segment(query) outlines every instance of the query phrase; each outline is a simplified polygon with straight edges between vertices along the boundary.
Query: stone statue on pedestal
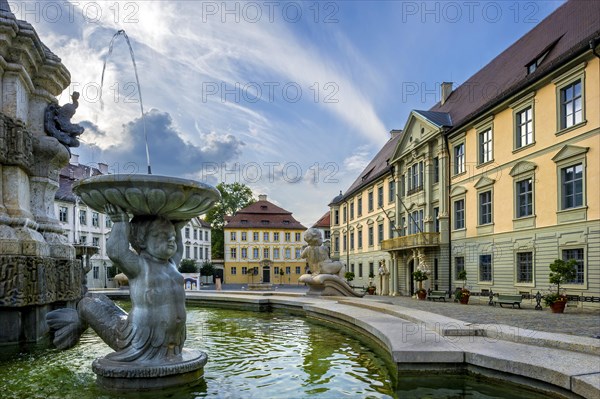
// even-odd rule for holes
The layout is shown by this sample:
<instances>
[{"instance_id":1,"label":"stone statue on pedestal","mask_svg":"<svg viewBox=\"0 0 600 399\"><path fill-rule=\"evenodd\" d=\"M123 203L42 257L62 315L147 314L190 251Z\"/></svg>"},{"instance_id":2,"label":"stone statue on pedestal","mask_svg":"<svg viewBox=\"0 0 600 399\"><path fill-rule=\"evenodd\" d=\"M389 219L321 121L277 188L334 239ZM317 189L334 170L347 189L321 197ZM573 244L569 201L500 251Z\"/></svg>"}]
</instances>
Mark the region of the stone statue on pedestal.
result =
<instances>
[{"instance_id":1,"label":"stone statue on pedestal","mask_svg":"<svg viewBox=\"0 0 600 399\"><path fill-rule=\"evenodd\" d=\"M72 97L72 103L59 106L56 104L52 103L47 106L44 117L44 127L47 134L55 138L69 149L69 147L78 147L80 144L78 137L84 132L84 128L80 125L71 123L71 119L74 115L79 104L78 105L79 92L73 92Z\"/></svg>"}]
</instances>

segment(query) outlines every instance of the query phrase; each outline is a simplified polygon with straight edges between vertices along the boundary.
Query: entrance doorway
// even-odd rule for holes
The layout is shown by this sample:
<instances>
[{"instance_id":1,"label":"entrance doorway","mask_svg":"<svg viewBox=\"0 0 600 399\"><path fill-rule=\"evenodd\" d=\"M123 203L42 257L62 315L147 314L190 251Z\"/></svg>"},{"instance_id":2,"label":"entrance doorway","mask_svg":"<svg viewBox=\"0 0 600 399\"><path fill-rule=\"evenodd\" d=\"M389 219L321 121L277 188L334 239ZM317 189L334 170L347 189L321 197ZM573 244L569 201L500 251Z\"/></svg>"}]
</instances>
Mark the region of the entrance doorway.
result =
<instances>
[{"instance_id":1,"label":"entrance doorway","mask_svg":"<svg viewBox=\"0 0 600 399\"><path fill-rule=\"evenodd\" d=\"M262 279L263 283L270 283L270 266L263 266L262 272L263 270Z\"/></svg>"}]
</instances>

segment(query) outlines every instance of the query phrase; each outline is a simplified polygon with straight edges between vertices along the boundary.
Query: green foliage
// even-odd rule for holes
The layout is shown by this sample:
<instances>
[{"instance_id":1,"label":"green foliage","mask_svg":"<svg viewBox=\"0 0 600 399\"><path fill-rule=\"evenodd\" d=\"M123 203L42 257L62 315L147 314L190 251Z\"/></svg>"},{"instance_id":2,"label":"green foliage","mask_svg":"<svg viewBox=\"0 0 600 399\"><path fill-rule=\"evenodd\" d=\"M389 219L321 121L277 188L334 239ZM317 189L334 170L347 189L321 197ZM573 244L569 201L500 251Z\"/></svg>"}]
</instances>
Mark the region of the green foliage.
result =
<instances>
[{"instance_id":1,"label":"green foliage","mask_svg":"<svg viewBox=\"0 0 600 399\"><path fill-rule=\"evenodd\" d=\"M369 278L374 278L375 277L373 273L371 273L373 272L369 273Z\"/></svg>"},{"instance_id":2,"label":"green foliage","mask_svg":"<svg viewBox=\"0 0 600 399\"><path fill-rule=\"evenodd\" d=\"M457 275L457 280L462 280L463 282L463 290L465 286L467 281L467 274L466 270L462 269Z\"/></svg>"},{"instance_id":3,"label":"green foliage","mask_svg":"<svg viewBox=\"0 0 600 399\"><path fill-rule=\"evenodd\" d=\"M549 265L551 271L549 275L549 279L550 283L557 285L557 293L560 294L560 285L576 279L576 271L577 261L573 259L566 261L560 259L556 259L553 263Z\"/></svg>"},{"instance_id":4,"label":"green foliage","mask_svg":"<svg viewBox=\"0 0 600 399\"><path fill-rule=\"evenodd\" d=\"M543 299L546 306L551 306L553 303L567 300L566 296L559 293L550 293L545 295L544 295Z\"/></svg>"},{"instance_id":5,"label":"green foliage","mask_svg":"<svg viewBox=\"0 0 600 399\"><path fill-rule=\"evenodd\" d=\"M183 259L180 263L179 267L178 269L180 273L197 273L198 271L198 267L195 261L191 259Z\"/></svg>"},{"instance_id":6,"label":"green foliage","mask_svg":"<svg viewBox=\"0 0 600 399\"><path fill-rule=\"evenodd\" d=\"M414 280L418 282L421 282L429 279L427 275L424 271L420 270L417 270L412 273L412 275Z\"/></svg>"},{"instance_id":7,"label":"green foliage","mask_svg":"<svg viewBox=\"0 0 600 399\"><path fill-rule=\"evenodd\" d=\"M231 184L219 183L216 187L219 191L221 195L221 201L217 203L214 207L207 212L205 221L211 224L212 230L211 251L213 259L224 259L224 228L226 216L233 216L237 211L250 205L255 202L250 188L244 184L235 182Z\"/></svg>"},{"instance_id":8,"label":"green foliage","mask_svg":"<svg viewBox=\"0 0 600 399\"><path fill-rule=\"evenodd\" d=\"M213 276L215 272L215 268L213 264L210 262L204 262L201 267L200 270L202 276Z\"/></svg>"},{"instance_id":9,"label":"green foliage","mask_svg":"<svg viewBox=\"0 0 600 399\"><path fill-rule=\"evenodd\" d=\"M285 272L282 267L279 271L280 276L282 276L286 273Z\"/></svg>"},{"instance_id":10,"label":"green foliage","mask_svg":"<svg viewBox=\"0 0 600 399\"><path fill-rule=\"evenodd\" d=\"M355 277L355 273L351 272L346 272L344 276L345 279L349 282L353 281Z\"/></svg>"}]
</instances>

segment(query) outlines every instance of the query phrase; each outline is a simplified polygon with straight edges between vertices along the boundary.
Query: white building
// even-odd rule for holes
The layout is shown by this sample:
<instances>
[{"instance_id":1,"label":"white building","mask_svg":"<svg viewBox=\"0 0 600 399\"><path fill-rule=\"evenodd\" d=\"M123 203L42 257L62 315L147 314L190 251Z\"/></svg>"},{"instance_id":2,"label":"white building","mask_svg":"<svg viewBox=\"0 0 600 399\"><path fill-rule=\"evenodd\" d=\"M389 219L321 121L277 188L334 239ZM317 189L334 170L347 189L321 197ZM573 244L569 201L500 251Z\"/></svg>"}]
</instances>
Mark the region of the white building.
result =
<instances>
[{"instance_id":1,"label":"white building","mask_svg":"<svg viewBox=\"0 0 600 399\"><path fill-rule=\"evenodd\" d=\"M87 276L87 288L100 288L113 287L110 270L112 263L106 254L106 242L109 236L112 224L108 216L90 209L77 198L72 191L72 187L75 182L84 178L108 173L108 164L98 163L98 168L79 164L78 155L73 154L69 164L60 171L60 186L55 197L55 212L64 230L64 234L70 243L98 247L97 253L90 257L90 270ZM209 224L198 217L193 219L183 228L182 233L184 245L184 258L193 259L201 266L205 262L211 262L211 232Z\"/></svg>"}]
</instances>

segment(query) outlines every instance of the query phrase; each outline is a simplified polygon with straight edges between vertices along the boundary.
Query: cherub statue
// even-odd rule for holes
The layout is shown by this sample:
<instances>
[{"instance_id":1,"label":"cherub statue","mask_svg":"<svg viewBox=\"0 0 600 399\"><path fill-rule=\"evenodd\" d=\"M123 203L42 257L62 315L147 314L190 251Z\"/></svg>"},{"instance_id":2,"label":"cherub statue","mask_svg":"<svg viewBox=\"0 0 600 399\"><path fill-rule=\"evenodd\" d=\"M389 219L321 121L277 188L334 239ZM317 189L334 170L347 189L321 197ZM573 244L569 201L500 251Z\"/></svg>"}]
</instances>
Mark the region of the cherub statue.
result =
<instances>
[{"instance_id":1,"label":"cherub statue","mask_svg":"<svg viewBox=\"0 0 600 399\"><path fill-rule=\"evenodd\" d=\"M107 356L108 359L119 361L162 361L180 356L186 336L186 320L184 278L177 269L183 253L181 229L188 221L174 223L164 218L156 216L135 216L130 223L128 214L116 206L109 204L104 210L114 223L107 245L107 255L128 276L132 307L126 319L119 328L118 351ZM136 252L129 250L129 242Z\"/></svg>"},{"instance_id":2,"label":"cherub statue","mask_svg":"<svg viewBox=\"0 0 600 399\"><path fill-rule=\"evenodd\" d=\"M336 274L343 278L345 267L343 262L331 260L329 257L329 247L322 244L321 232L317 229L311 228L304 233L304 239L308 244L301 253L301 258L307 259L308 264L310 269L313 273L313 275L322 274Z\"/></svg>"},{"instance_id":3,"label":"cherub statue","mask_svg":"<svg viewBox=\"0 0 600 399\"><path fill-rule=\"evenodd\" d=\"M69 149L69 147L78 147L80 144L78 137L84 132L84 128L80 125L71 123L71 119L74 115L78 106L79 93L75 91L72 95L72 103L59 106L53 103L48 105L45 111L44 120L44 127L47 134L55 138Z\"/></svg>"}]
</instances>

